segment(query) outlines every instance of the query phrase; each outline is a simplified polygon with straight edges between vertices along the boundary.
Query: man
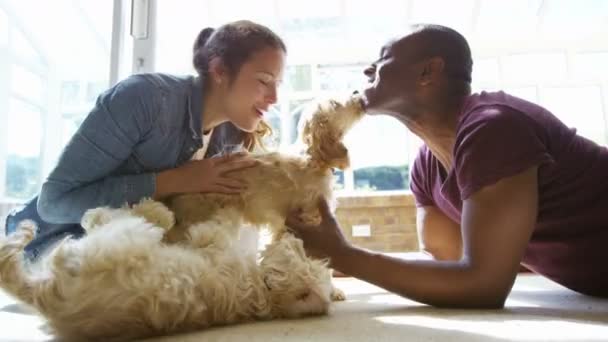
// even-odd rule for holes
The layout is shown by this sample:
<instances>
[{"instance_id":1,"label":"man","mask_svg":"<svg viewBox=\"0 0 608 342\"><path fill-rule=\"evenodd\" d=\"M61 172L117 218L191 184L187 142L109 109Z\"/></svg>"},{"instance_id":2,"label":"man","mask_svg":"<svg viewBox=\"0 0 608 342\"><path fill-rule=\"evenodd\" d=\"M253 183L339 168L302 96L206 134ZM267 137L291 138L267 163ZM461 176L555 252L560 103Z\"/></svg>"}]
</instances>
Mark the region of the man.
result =
<instances>
[{"instance_id":1,"label":"man","mask_svg":"<svg viewBox=\"0 0 608 342\"><path fill-rule=\"evenodd\" d=\"M417 301L435 306L469 308L502 308L512 287L521 263L531 270L578 292L590 295L608 297L608 233L608 150L578 135L545 109L502 92L471 94L472 59L468 44L464 37L452 29L436 25L419 25L409 34L384 46L379 59L364 71L370 83L364 93L366 113L389 115L397 119L425 142L412 168L411 188L417 203L417 224L422 249L434 256L433 260L402 260L363 250L348 243L324 201L319 202L324 221L317 227L307 226L298 220L297 212L290 215L286 223L304 242L307 249L313 253L329 257L333 268Z\"/></svg>"}]
</instances>

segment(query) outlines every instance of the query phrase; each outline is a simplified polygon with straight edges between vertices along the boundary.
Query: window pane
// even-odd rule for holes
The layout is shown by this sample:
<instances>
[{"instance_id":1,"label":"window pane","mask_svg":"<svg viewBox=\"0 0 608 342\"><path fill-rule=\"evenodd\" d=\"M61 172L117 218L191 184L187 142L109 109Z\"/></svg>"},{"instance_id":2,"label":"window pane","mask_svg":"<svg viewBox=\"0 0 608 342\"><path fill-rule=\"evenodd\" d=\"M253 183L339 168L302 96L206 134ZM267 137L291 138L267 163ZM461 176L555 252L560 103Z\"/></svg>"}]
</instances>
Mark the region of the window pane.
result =
<instances>
[{"instance_id":1,"label":"window pane","mask_svg":"<svg viewBox=\"0 0 608 342\"><path fill-rule=\"evenodd\" d=\"M355 184L355 189L359 190L376 191L400 190L409 189L409 165L405 164L404 165L394 166L382 166L362 168L354 170Z\"/></svg>"},{"instance_id":2,"label":"window pane","mask_svg":"<svg viewBox=\"0 0 608 342\"><path fill-rule=\"evenodd\" d=\"M14 55L18 58L25 58L29 60L36 61L36 65L42 62L38 51L32 47L31 41L25 37L21 31L13 25L11 25L10 34L10 49Z\"/></svg>"},{"instance_id":3,"label":"window pane","mask_svg":"<svg viewBox=\"0 0 608 342\"><path fill-rule=\"evenodd\" d=\"M245 1L235 0L205 0L201 1L193 1L200 3L201 12L208 12L207 20L198 22L199 26L202 22L208 23L207 26L216 27L226 23L225 18L231 18L230 20L246 20L270 22L274 20L276 11L274 3L274 0ZM177 7L174 2L162 6L164 7ZM191 2L187 2L189 3L182 8L189 8ZM159 1L159 7L161 3L165 1Z\"/></svg>"},{"instance_id":4,"label":"window pane","mask_svg":"<svg viewBox=\"0 0 608 342\"><path fill-rule=\"evenodd\" d=\"M276 106L271 107L269 111L265 115L265 120L271 127L273 131L272 135L266 138L264 141L265 147L271 149L275 149L279 146L280 142L281 134L281 117L279 108L275 105Z\"/></svg>"},{"instance_id":5,"label":"window pane","mask_svg":"<svg viewBox=\"0 0 608 342\"><path fill-rule=\"evenodd\" d=\"M38 190L39 186L40 158L37 156L25 156L8 154L6 165L6 173L5 196L16 199L25 200L32 198Z\"/></svg>"},{"instance_id":6,"label":"window pane","mask_svg":"<svg viewBox=\"0 0 608 342\"><path fill-rule=\"evenodd\" d=\"M411 19L411 23L424 23L444 25L452 28L463 34L471 30L474 0L461 0L457 1L447 0L413 0Z\"/></svg>"},{"instance_id":7,"label":"window pane","mask_svg":"<svg viewBox=\"0 0 608 342\"><path fill-rule=\"evenodd\" d=\"M407 19L408 2L401 0L375 0L371 7L369 0L347 0L344 7L345 22L347 33L346 41L340 43L342 53L340 57L343 62L357 62L361 61L370 62L376 59L379 54L380 47L385 44L388 40L405 32L407 28Z\"/></svg>"},{"instance_id":8,"label":"window pane","mask_svg":"<svg viewBox=\"0 0 608 342\"><path fill-rule=\"evenodd\" d=\"M334 184L333 189L336 190L344 190L345 188L345 184L344 171L340 170L335 170L334 173Z\"/></svg>"},{"instance_id":9,"label":"window pane","mask_svg":"<svg viewBox=\"0 0 608 342\"><path fill-rule=\"evenodd\" d=\"M32 196L36 191L39 185L40 159L40 152L42 137L42 122L40 109L30 105L18 99L12 98L9 102L8 121L8 125L11 129L8 130L7 142L6 171L6 178L5 182L6 196L22 199L26 199Z\"/></svg>"},{"instance_id":10,"label":"window pane","mask_svg":"<svg viewBox=\"0 0 608 342\"><path fill-rule=\"evenodd\" d=\"M41 103L43 99L45 86L44 83L44 79L39 75L19 65L13 64L11 68L11 86L13 92L35 103Z\"/></svg>"},{"instance_id":11,"label":"window pane","mask_svg":"<svg viewBox=\"0 0 608 342\"><path fill-rule=\"evenodd\" d=\"M302 137L300 137L301 131L303 127L303 116L305 111L310 110L311 99L303 99L299 100L294 100L290 101L289 106L289 110L291 117L291 123L290 127L291 131L290 136L290 140L287 144L301 144L302 142L298 140Z\"/></svg>"},{"instance_id":12,"label":"window pane","mask_svg":"<svg viewBox=\"0 0 608 342\"><path fill-rule=\"evenodd\" d=\"M318 70L319 74L320 90L325 91L344 91L357 89L361 89L365 84L367 80L363 73L365 66L364 64L358 64L350 65L319 65Z\"/></svg>"},{"instance_id":13,"label":"window pane","mask_svg":"<svg viewBox=\"0 0 608 342\"><path fill-rule=\"evenodd\" d=\"M574 56L574 74L577 79L588 80L608 80L608 52L599 52L595 53L579 53Z\"/></svg>"},{"instance_id":14,"label":"window pane","mask_svg":"<svg viewBox=\"0 0 608 342\"><path fill-rule=\"evenodd\" d=\"M312 91L312 76L311 65L295 65L287 67L287 72L290 90L295 91Z\"/></svg>"},{"instance_id":15,"label":"window pane","mask_svg":"<svg viewBox=\"0 0 608 342\"><path fill-rule=\"evenodd\" d=\"M602 101L600 87L594 86L586 87L554 87L541 89L541 104L557 116L569 126L577 128L579 134L591 139L601 144L606 144L605 133L605 129L606 125L602 107Z\"/></svg>"},{"instance_id":16,"label":"window pane","mask_svg":"<svg viewBox=\"0 0 608 342\"><path fill-rule=\"evenodd\" d=\"M2 47L2 51L8 51L7 58L0 58L0 69L8 71L11 76L0 81L8 80L9 84L3 84L0 89L10 93L0 94L0 102L7 98L9 103L0 104L0 108L8 107L8 132L6 151L0 151L1 165L7 167L6 179L0 179L6 186L0 189L0 198L7 195L26 198L39 188L40 182L52 168L68 137L73 134L74 126L68 129L63 120L71 120L73 125L80 122L93 106L96 98L108 85L112 21L112 1L82 0L59 0L51 1L21 0L10 2L11 16L7 21L0 9L0 42L7 26L10 36L7 45ZM63 119L63 114L69 115ZM68 136L63 136L64 131Z\"/></svg>"},{"instance_id":17,"label":"window pane","mask_svg":"<svg viewBox=\"0 0 608 342\"><path fill-rule=\"evenodd\" d=\"M344 49L336 49L337 44L346 39L345 23L344 18L339 16L329 17L325 16L321 17L316 16L313 17L282 18L280 22L280 31L284 40L288 46L290 56L294 56L296 61L310 62L315 60L338 59L344 55ZM332 54L328 56L328 51L332 51ZM289 2L290 4L297 2Z\"/></svg>"},{"instance_id":18,"label":"window pane","mask_svg":"<svg viewBox=\"0 0 608 342\"><path fill-rule=\"evenodd\" d=\"M507 82L522 83L531 83L535 84L540 81L562 81L566 79L566 55L563 53L539 53L537 54L524 54L505 56L503 59L503 74L504 78Z\"/></svg>"},{"instance_id":19,"label":"window pane","mask_svg":"<svg viewBox=\"0 0 608 342\"><path fill-rule=\"evenodd\" d=\"M584 35L598 31L607 26L608 10L608 2L604 0L579 0L575 1L567 0L545 0L544 13L541 27L541 31L553 34L557 34L580 38Z\"/></svg>"},{"instance_id":20,"label":"window pane","mask_svg":"<svg viewBox=\"0 0 608 342\"><path fill-rule=\"evenodd\" d=\"M66 81L62 83L60 88L61 106L71 106L76 104L80 102L80 85L78 81Z\"/></svg>"},{"instance_id":21,"label":"window pane","mask_svg":"<svg viewBox=\"0 0 608 342\"><path fill-rule=\"evenodd\" d=\"M279 13L277 14L282 18L286 19L301 18L321 18L325 17L328 18L341 16L341 0L310 0L306 1L277 1Z\"/></svg>"},{"instance_id":22,"label":"window pane","mask_svg":"<svg viewBox=\"0 0 608 342\"><path fill-rule=\"evenodd\" d=\"M350 154L351 163L354 170L355 188L369 190L388 190L407 189L408 183L409 148L408 133L407 128L394 119L386 116L375 116L373 117L365 117L345 136L345 142Z\"/></svg>"},{"instance_id":23,"label":"window pane","mask_svg":"<svg viewBox=\"0 0 608 342\"><path fill-rule=\"evenodd\" d=\"M156 64L159 71L181 74L191 74L195 72L192 66L192 45L199 32L206 27L217 27L230 21L247 19L275 28L278 22L275 9L274 0L245 1L237 0L172 0L170 1L157 1L157 9L158 15L157 19Z\"/></svg>"},{"instance_id":24,"label":"window pane","mask_svg":"<svg viewBox=\"0 0 608 342\"><path fill-rule=\"evenodd\" d=\"M512 0L506 1L482 0L480 3L479 15L477 19L476 29L476 33L486 36L494 36L498 35L502 38L519 38L523 35L529 35L535 32L538 21L537 13L541 5L541 0ZM514 25L513 18L517 18L517 24Z\"/></svg>"},{"instance_id":25,"label":"window pane","mask_svg":"<svg viewBox=\"0 0 608 342\"><path fill-rule=\"evenodd\" d=\"M8 44L9 31L8 18L5 12L0 8L0 46L2 46Z\"/></svg>"},{"instance_id":26,"label":"window pane","mask_svg":"<svg viewBox=\"0 0 608 342\"><path fill-rule=\"evenodd\" d=\"M85 98L86 103L87 103L91 104L95 102L97 98L102 92L108 88L108 84L106 80L102 81L98 81L88 82L87 85L86 100Z\"/></svg>"},{"instance_id":27,"label":"window pane","mask_svg":"<svg viewBox=\"0 0 608 342\"><path fill-rule=\"evenodd\" d=\"M496 86L500 83L498 60L495 58L486 58L482 59L474 60L473 70L472 77L472 82L477 85L484 86Z\"/></svg>"}]
</instances>

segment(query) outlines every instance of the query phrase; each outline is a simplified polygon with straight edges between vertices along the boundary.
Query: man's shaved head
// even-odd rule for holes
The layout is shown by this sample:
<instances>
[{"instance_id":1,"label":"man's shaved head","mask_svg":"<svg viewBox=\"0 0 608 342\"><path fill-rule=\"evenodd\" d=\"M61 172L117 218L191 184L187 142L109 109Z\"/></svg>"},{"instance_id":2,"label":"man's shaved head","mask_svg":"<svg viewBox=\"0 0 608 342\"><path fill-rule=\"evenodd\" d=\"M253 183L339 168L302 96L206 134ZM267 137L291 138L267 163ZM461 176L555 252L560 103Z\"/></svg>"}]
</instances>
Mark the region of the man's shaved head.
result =
<instances>
[{"instance_id":1,"label":"man's shaved head","mask_svg":"<svg viewBox=\"0 0 608 342\"><path fill-rule=\"evenodd\" d=\"M428 24L420 24L412 26L412 32L398 41L395 45L396 49L405 48L413 63L434 57L438 57L442 58L445 64L444 71L449 80L463 82L469 85L468 92L470 92L470 88L472 69L473 63L469 46L466 40L461 34L454 30L445 26Z\"/></svg>"},{"instance_id":2,"label":"man's shaved head","mask_svg":"<svg viewBox=\"0 0 608 342\"><path fill-rule=\"evenodd\" d=\"M392 115L398 117L416 118L428 111L445 112L445 108L451 108L456 103L461 103L471 92L472 57L469 46L465 38L453 29L438 25L422 24L413 26L411 31L402 37L390 41L382 47L379 58L363 71L369 82L364 92L368 113Z\"/></svg>"}]
</instances>

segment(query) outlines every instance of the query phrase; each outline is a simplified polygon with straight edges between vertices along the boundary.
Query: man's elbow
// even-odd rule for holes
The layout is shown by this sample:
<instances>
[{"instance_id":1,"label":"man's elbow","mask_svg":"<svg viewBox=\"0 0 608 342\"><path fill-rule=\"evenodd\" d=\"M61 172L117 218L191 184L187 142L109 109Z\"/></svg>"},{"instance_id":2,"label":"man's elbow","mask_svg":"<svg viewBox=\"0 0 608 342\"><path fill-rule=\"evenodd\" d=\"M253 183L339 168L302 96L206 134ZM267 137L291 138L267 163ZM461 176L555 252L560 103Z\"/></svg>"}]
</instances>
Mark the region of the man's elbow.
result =
<instances>
[{"instance_id":1,"label":"man's elbow","mask_svg":"<svg viewBox=\"0 0 608 342\"><path fill-rule=\"evenodd\" d=\"M496 281L496 276L492 274L482 274L475 272L466 272L460 282L449 284L442 285L441 296L442 300L431 304L435 306L447 308L474 309L500 309L504 308L507 298L509 295L512 287L512 283L500 281Z\"/></svg>"},{"instance_id":2,"label":"man's elbow","mask_svg":"<svg viewBox=\"0 0 608 342\"><path fill-rule=\"evenodd\" d=\"M500 309L504 308L507 299L507 295L500 293L488 292L490 293L474 296L471 301L473 305L473 308L480 309Z\"/></svg>"},{"instance_id":3,"label":"man's elbow","mask_svg":"<svg viewBox=\"0 0 608 342\"><path fill-rule=\"evenodd\" d=\"M468 304L470 308L479 309L500 309L504 308L508 296L510 292L511 286L505 286L492 281L490 282L477 279L471 282L471 286L467 288L464 297L468 299Z\"/></svg>"},{"instance_id":4,"label":"man's elbow","mask_svg":"<svg viewBox=\"0 0 608 342\"><path fill-rule=\"evenodd\" d=\"M477 292L472 292L463 294L453 295L455 297L447 298L446 300L434 302L429 300L429 302L432 306L440 308L461 309L481 309L485 310L500 309L504 308L507 296L500 294L488 292L489 293Z\"/></svg>"}]
</instances>

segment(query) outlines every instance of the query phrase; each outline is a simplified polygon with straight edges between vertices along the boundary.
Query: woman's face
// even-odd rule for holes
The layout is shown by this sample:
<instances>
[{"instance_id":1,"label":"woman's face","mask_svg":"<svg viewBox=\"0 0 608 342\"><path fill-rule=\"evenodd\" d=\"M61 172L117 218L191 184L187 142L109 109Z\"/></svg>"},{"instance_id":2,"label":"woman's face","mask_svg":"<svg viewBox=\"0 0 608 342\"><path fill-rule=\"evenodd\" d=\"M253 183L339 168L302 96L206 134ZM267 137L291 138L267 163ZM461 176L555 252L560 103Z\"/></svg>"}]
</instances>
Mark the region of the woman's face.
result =
<instances>
[{"instance_id":1,"label":"woman's face","mask_svg":"<svg viewBox=\"0 0 608 342\"><path fill-rule=\"evenodd\" d=\"M282 50L268 47L261 50L253 54L248 61L244 63L230 84L225 97L225 108L227 117L235 126L244 131L251 132L256 129L260 121L268 111L270 106L277 102L277 89L282 80L285 61L285 54Z\"/></svg>"}]
</instances>

